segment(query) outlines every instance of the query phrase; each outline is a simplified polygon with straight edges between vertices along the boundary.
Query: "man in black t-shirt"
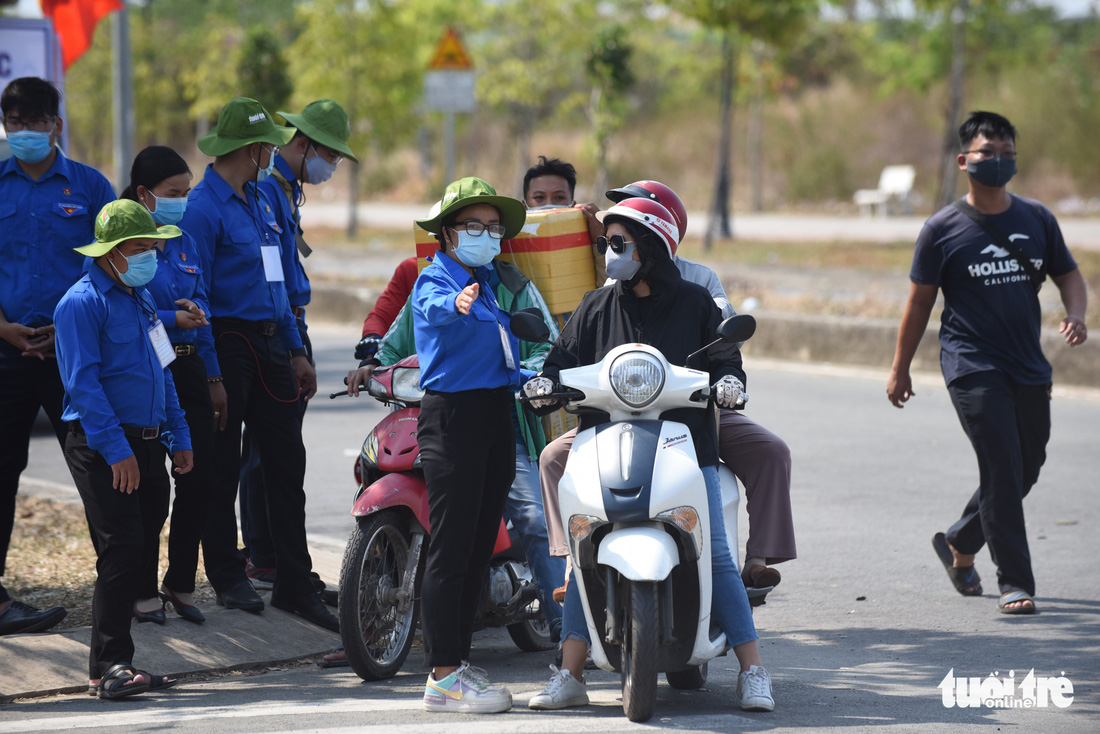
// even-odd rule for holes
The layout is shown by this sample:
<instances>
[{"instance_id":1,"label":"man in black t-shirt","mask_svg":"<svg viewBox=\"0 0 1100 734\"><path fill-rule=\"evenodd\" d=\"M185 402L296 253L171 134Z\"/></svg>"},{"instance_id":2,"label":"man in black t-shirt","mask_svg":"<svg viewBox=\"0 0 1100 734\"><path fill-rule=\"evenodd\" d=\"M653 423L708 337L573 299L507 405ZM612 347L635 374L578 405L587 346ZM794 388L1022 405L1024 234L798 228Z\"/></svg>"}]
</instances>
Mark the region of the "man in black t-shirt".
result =
<instances>
[{"instance_id":1,"label":"man in black t-shirt","mask_svg":"<svg viewBox=\"0 0 1100 734\"><path fill-rule=\"evenodd\" d=\"M941 368L960 421L977 454L981 481L957 522L932 541L958 593L969 597L983 593L974 564L974 555L987 543L998 571L999 611L1008 614L1034 614L1035 585L1026 535L1022 501L1038 478L1050 432L1051 368L1040 347L1041 312L1035 284L1026 264L1006 246L1012 244L1037 272L1037 281L1049 276L1059 290L1067 314L1058 328L1071 348L1086 341L1085 315L1087 302L1086 284L1065 244L1053 214L1039 202L1007 193L1006 186L1016 170L1015 129L1006 118L991 112L974 112L960 127L959 169L967 173L969 190L965 200L988 225L982 227L956 204L942 209L926 222L917 240L910 277L911 290L901 324L886 395L898 409L914 394L909 369L940 289L945 293L940 333ZM1004 244L987 230L1000 230L1009 242Z\"/></svg>"}]
</instances>

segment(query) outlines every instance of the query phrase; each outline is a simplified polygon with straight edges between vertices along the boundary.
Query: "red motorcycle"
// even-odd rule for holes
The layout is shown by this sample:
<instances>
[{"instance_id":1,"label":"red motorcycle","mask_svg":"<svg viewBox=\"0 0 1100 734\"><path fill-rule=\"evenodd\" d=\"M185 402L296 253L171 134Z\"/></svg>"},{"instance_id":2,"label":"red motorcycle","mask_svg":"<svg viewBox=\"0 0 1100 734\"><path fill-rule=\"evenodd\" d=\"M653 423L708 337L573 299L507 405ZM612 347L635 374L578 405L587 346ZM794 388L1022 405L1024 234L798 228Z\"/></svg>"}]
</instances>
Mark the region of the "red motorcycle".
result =
<instances>
[{"instance_id":1,"label":"red motorcycle","mask_svg":"<svg viewBox=\"0 0 1100 734\"><path fill-rule=\"evenodd\" d=\"M358 521L349 540L342 563L338 613L343 644L350 666L364 681L392 678L401 668L413 644L419 616L420 588L430 530L428 499L416 436L420 402L423 396L417 357L413 355L391 366L375 370L365 389L373 397L394 409L368 434L354 468L358 488L351 513ZM553 649L550 631L539 608L535 583L519 542L502 520L485 583L477 628L504 626L519 649L533 652Z\"/></svg>"}]
</instances>

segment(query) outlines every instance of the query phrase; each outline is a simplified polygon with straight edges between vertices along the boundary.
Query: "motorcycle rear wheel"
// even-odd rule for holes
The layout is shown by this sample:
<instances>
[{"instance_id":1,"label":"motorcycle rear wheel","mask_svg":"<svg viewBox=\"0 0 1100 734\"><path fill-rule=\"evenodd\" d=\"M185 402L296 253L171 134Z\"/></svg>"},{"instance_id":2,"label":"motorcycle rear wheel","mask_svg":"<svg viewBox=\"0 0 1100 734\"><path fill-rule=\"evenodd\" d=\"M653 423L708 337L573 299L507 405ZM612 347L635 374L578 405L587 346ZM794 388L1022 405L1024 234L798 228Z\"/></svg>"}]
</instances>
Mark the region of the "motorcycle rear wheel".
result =
<instances>
[{"instance_id":1,"label":"motorcycle rear wheel","mask_svg":"<svg viewBox=\"0 0 1100 734\"><path fill-rule=\"evenodd\" d=\"M506 628L512 640L521 651L528 652L543 652L554 648L549 625L541 614L535 619L525 619L507 626ZM528 610L536 608L537 602L532 602Z\"/></svg>"},{"instance_id":2,"label":"motorcycle rear wheel","mask_svg":"<svg viewBox=\"0 0 1100 734\"><path fill-rule=\"evenodd\" d=\"M623 708L628 720L635 722L644 722L651 718L655 710L657 685L658 595L656 583L648 582L628 582L629 596L629 612L625 617L621 671Z\"/></svg>"},{"instance_id":3,"label":"motorcycle rear wheel","mask_svg":"<svg viewBox=\"0 0 1100 734\"><path fill-rule=\"evenodd\" d=\"M414 639L419 613L419 602L414 599L402 604L395 597L403 582L410 550L411 537L406 523L397 510L387 510L360 520L350 538L343 559L338 610L342 640L350 667L364 680L373 681L391 678L399 672L408 655ZM423 555L416 574L422 573Z\"/></svg>"}]
</instances>

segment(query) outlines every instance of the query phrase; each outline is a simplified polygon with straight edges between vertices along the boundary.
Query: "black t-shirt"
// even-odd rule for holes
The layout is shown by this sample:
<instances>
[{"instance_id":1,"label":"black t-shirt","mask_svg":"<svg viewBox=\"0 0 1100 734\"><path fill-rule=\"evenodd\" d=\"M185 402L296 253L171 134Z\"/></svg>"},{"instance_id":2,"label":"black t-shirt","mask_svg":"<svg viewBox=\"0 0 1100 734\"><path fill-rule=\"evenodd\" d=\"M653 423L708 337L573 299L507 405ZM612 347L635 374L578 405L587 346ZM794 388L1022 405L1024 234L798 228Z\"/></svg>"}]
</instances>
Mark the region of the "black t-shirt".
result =
<instances>
[{"instance_id":1,"label":"black t-shirt","mask_svg":"<svg viewBox=\"0 0 1100 734\"><path fill-rule=\"evenodd\" d=\"M980 371L998 370L1021 384L1045 384L1051 382L1051 368L1040 348L1041 313L1038 298L1029 276L1011 254L997 244L983 228L951 205L934 214L925 224L917 240L910 278L914 283L941 287L945 302L940 328L941 366L947 384L962 376ZM1008 211L987 218L1016 244L1043 275L1060 276L1078 267L1069 252L1053 214L1038 201L1014 195Z\"/></svg>"}]
</instances>

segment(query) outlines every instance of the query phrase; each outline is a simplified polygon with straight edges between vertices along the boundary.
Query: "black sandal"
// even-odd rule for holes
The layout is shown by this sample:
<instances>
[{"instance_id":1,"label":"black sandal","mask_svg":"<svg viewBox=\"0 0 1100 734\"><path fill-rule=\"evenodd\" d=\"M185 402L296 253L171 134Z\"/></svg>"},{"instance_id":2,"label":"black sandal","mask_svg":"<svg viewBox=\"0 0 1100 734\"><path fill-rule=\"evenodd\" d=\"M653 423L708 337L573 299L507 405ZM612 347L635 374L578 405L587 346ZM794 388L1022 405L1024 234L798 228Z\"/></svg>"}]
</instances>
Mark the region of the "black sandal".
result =
<instances>
[{"instance_id":1,"label":"black sandal","mask_svg":"<svg viewBox=\"0 0 1100 734\"><path fill-rule=\"evenodd\" d=\"M117 663L109 668L103 675L98 685L89 685L89 694L97 696L102 699L116 699L144 693L151 689L149 682L133 683L128 683L143 673L133 669L131 664L125 663Z\"/></svg>"},{"instance_id":2,"label":"black sandal","mask_svg":"<svg viewBox=\"0 0 1100 734\"><path fill-rule=\"evenodd\" d=\"M956 591L963 596L981 596L983 592L980 577L973 565L965 567L954 567L954 558L944 533L936 533L932 540L932 545Z\"/></svg>"}]
</instances>

